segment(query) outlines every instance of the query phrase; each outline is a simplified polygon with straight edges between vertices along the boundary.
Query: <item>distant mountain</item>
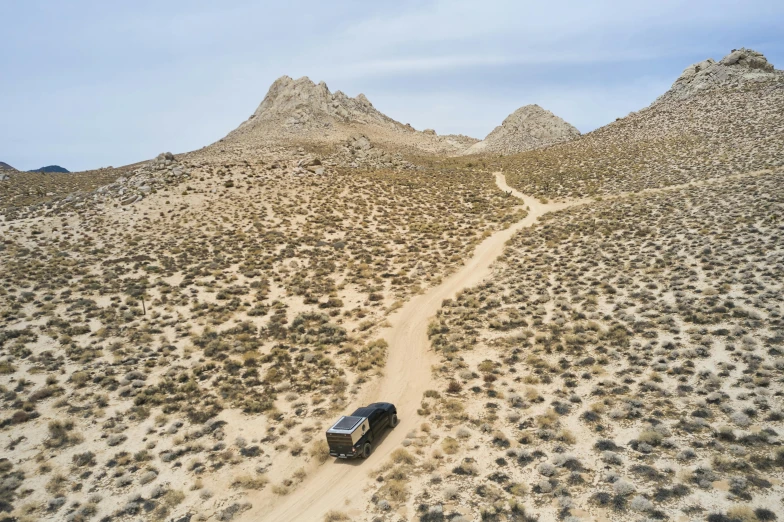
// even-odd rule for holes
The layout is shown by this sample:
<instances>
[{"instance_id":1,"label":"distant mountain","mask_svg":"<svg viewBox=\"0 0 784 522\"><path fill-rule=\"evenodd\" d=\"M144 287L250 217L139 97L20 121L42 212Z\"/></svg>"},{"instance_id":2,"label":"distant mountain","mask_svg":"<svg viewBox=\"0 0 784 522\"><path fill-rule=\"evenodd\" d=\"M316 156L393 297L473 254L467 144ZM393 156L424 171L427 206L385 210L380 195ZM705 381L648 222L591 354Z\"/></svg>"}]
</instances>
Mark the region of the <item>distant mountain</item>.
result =
<instances>
[{"instance_id":1,"label":"distant mountain","mask_svg":"<svg viewBox=\"0 0 784 522\"><path fill-rule=\"evenodd\" d=\"M570 140L580 136L579 130L551 112L535 104L521 107L511 114L482 141L475 144L465 150L462 154L473 154L483 152L493 152L503 154L513 154L524 151Z\"/></svg>"},{"instance_id":2,"label":"distant mountain","mask_svg":"<svg viewBox=\"0 0 784 522\"><path fill-rule=\"evenodd\" d=\"M70 171L58 165L51 165L49 166L42 167L38 169L32 170L29 172L50 173L69 173Z\"/></svg>"},{"instance_id":3,"label":"distant mountain","mask_svg":"<svg viewBox=\"0 0 784 522\"><path fill-rule=\"evenodd\" d=\"M295 79L283 75L272 84L263 100L254 113L236 129L215 145L218 149L237 150L248 150L261 144L293 143L299 145L304 143L334 146L358 139L363 136L376 145L384 145L393 148L404 148L421 152L455 153L479 141L470 137L450 135L439 136L433 130L417 131L410 125L398 122L377 110L363 93L351 98L340 91L331 92L324 81L316 84L307 77Z\"/></svg>"},{"instance_id":4,"label":"distant mountain","mask_svg":"<svg viewBox=\"0 0 784 522\"><path fill-rule=\"evenodd\" d=\"M16 171L16 169L4 162L0 161L0 171Z\"/></svg>"}]
</instances>

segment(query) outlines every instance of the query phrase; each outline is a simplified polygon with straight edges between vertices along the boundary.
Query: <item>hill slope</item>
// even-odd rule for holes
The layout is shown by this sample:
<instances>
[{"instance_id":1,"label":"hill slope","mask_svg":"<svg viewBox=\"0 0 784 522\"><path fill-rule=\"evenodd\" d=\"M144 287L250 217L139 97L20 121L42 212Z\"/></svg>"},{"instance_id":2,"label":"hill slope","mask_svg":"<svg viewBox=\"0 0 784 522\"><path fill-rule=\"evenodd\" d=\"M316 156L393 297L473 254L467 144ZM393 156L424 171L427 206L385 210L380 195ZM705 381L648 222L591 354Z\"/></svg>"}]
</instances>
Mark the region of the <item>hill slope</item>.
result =
<instances>
[{"instance_id":1,"label":"hill slope","mask_svg":"<svg viewBox=\"0 0 784 522\"><path fill-rule=\"evenodd\" d=\"M663 186L774 167L784 164L781 154L784 144L784 74L772 67L762 55L750 50L734 51L719 62L708 60L688 67L669 90L648 107L572 141L543 149L529 151L501 160L498 166L504 168L511 185L526 193L547 197L605 194Z\"/></svg>"},{"instance_id":2,"label":"hill slope","mask_svg":"<svg viewBox=\"0 0 784 522\"><path fill-rule=\"evenodd\" d=\"M475 144L466 150L463 154L471 154L485 152L494 152L504 154L512 154L570 140L580 135L579 130L551 112L544 109L535 104L521 107L511 114L482 141Z\"/></svg>"}]
</instances>

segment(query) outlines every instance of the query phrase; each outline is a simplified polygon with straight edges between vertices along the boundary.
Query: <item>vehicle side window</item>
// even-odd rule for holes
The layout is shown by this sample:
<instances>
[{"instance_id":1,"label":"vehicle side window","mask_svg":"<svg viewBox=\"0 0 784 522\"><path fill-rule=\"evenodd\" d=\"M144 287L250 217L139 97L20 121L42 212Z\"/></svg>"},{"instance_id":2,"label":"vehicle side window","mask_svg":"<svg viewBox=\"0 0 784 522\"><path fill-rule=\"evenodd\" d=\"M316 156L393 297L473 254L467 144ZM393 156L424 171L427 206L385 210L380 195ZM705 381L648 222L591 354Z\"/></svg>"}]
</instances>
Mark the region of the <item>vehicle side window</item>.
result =
<instances>
[{"instance_id":1,"label":"vehicle side window","mask_svg":"<svg viewBox=\"0 0 784 522\"><path fill-rule=\"evenodd\" d=\"M373 423L378 420L382 412L380 411L382 410L377 410L373 412L369 417L370 422Z\"/></svg>"}]
</instances>

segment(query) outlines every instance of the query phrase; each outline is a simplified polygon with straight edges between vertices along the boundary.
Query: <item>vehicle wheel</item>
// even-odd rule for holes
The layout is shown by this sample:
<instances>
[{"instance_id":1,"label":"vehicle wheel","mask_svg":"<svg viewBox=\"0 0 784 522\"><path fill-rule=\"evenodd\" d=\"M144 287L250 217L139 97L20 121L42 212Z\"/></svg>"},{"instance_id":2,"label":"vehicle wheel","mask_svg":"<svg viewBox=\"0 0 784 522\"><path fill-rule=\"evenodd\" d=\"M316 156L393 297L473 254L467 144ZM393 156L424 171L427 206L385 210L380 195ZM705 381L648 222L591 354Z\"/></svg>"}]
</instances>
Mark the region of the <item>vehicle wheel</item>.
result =
<instances>
[{"instance_id":1,"label":"vehicle wheel","mask_svg":"<svg viewBox=\"0 0 784 522\"><path fill-rule=\"evenodd\" d=\"M370 442L366 442L363 447L362 456L363 458L367 458L370 456L372 449Z\"/></svg>"},{"instance_id":2,"label":"vehicle wheel","mask_svg":"<svg viewBox=\"0 0 784 522\"><path fill-rule=\"evenodd\" d=\"M393 414L390 420L390 426L393 428L397 426L399 422L399 420L396 414Z\"/></svg>"}]
</instances>

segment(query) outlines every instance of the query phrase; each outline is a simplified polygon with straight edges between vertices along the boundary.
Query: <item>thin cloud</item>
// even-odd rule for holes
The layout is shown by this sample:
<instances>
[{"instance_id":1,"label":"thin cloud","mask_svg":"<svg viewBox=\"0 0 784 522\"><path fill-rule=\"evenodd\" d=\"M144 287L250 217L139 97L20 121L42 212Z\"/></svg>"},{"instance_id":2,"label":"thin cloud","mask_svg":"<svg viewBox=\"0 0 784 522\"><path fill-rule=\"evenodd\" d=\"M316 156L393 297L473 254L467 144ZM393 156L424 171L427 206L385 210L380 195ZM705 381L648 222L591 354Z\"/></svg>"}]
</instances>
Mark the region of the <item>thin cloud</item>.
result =
<instances>
[{"instance_id":1,"label":"thin cloud","mask_svg":"<svg viewBox=\"0 0 784 522\"><path fill-rule=\"evenodd\" d=\"M645 50L622 50L611 54L580 51L571 51L502 56L479 54L433 56L381 59L340 64L329 68L319 68L333 77L344 78L357 78L365 76L440 71L485 67L534 65L603 64L636 60L651 60L673 55L672 51L666 51L658 49L649 49Z\"/></svg>"}]
</instances>

